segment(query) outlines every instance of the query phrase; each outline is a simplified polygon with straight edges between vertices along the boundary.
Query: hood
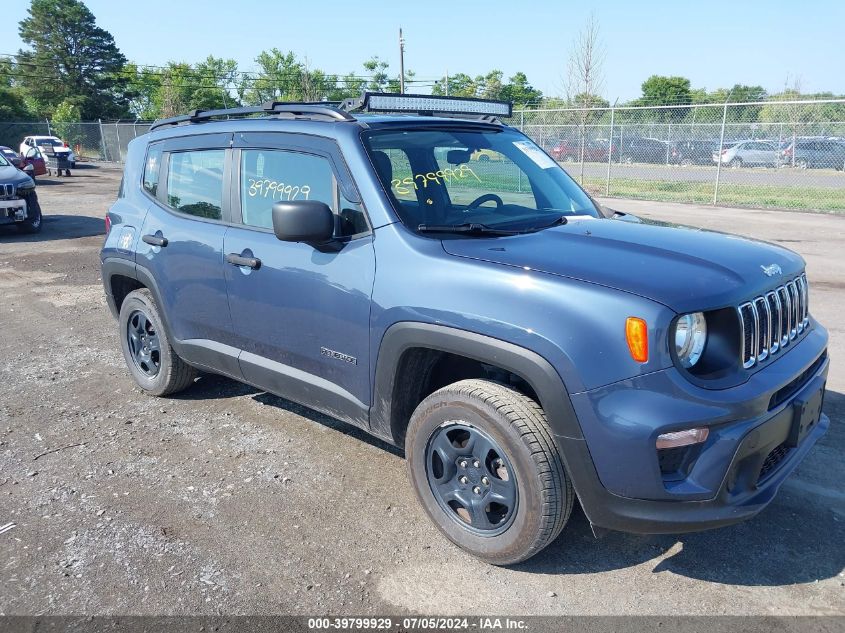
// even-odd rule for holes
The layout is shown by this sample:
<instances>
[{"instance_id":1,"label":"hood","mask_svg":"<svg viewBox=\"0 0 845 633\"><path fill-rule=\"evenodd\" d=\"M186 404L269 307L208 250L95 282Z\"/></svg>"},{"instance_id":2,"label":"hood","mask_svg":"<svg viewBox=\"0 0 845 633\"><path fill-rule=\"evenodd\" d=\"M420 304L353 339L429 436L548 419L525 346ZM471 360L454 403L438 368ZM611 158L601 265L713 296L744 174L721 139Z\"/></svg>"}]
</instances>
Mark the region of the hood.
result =
<instances>
[{"instance_id":1,"label":"hood","mask_svg":"<svg viewBox=\"0 0 845 633\"><path fill-rule=\"evenodd\" d=\"M723 233L655 222L633 223L607 219L572 220L566 225L524 235L491 239L479 238L443 240L443 248L451 255L535 270L593 283L636 294L659 302L680 313L717 308L740 303L797 276L804 268L804 260L792 251L772 244ZM761 268L776 263L783 272L770 277Z\"/></svg>"},{"instance_id":2,"label":"hood","mask_svg":"<svg viewBox=\"0 0 845 633\"><path fill-rule=\"evenodd\" d=\"M31 182L31 178L15 166L10 165L8 166L0 166L0 185L7 184L14 184L18 186L22 184Z\"/></svg>"}]
</instances>

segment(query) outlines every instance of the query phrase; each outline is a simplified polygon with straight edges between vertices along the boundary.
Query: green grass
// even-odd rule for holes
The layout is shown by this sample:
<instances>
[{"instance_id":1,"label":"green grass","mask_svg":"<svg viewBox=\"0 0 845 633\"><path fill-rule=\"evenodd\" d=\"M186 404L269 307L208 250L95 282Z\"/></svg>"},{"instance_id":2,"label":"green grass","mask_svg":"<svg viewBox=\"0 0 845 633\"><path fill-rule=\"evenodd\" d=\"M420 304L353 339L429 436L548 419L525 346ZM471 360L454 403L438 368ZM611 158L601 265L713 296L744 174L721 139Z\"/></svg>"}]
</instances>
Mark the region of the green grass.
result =
<instances>
[{"instance_id":1,"label":"green grass","mask_svg":"<svg viewBox=\"0 0 845 633\"><path fill-rule=\"evenodd\" d=\"M828 213L845 214L845 188L765 185L753 184L722 183L719 190L718 205L727 206L786 209ZM609 197L649 200L666 202L713 204L714 182L652 180L613 177L610 182ZM507 169L503 164L491 163L473 163L471 167L476 178L468 177L447 185L451 193L456 194L461 190L487 192L531 192L526 178L519 180L516 169ZM606 197L606 180L601 177L584 177L583 185L591 194ZM394 177L400 178L410 174L401 174Z\"/></svg>"},{"instance_id":2,"label":"green grass","mask_svg":"<svg viewBox=\"0 0 845 633\"><path fill-rule=\"evenodd\" d=\"M751 185L722 183L719 190L718 205L789 209L828 213L845 213L845 188L802 187L794 186ZM713 182L666 181L623 178L611 178L609 196L613 197L684 203L713 204ZM606 196L606 183L604 178L584 178L583 186L591 193L600 196Z\"/></svg>"}]
</instances>

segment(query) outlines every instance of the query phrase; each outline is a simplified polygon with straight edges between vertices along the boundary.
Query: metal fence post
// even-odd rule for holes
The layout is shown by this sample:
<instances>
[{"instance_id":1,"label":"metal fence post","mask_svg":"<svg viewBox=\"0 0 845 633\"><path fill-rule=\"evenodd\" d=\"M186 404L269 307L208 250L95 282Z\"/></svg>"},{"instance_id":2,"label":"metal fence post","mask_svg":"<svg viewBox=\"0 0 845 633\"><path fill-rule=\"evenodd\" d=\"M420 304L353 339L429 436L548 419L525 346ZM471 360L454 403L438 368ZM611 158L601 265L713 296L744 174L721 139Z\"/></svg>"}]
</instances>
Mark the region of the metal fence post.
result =
<instances>
[{"instance_id":1,"label":"metal fence post","mask_svg":"<svg viewBox=\"0 0 845 633\"><path fill-rule=\"evenodd\" d=\"M724 145L724 140L728 103L726 99L723 109L723 115L721 127L720 140L719 148L717 158L717 166L715 183L713 201L713 206L717 205L720 180L720 175L722 164L722 153Z\"/></svg>"},{"instance_id":2,"label":"metal fence post","mask_svg":"<svg viewBox=\"0 0 845 633\"><path fill-rule=\"evenodd\" d=\"M613 145L615 110L615 103L611 111L610 131L608 145L608 159L606 177L606 182L605 195L609 197L610 187L611 169Z\"/></svg>"},{"instance_id":3,"label":"metal fence post","mask_svg":"<svg viewBox=\"0 0 845 633\"><path fill-rule=\"evenodd\" d=\"M120 162L122 159L120 133L119 121L114 124L117 142L116 144L117 150L117 162Z\"/></svg>"},{"instance_id":4,"label":"metal fence post","mask_svg":"<svg viewBox=\"0 0 845 633\"><path fill-rule=\"evenodd\" d=\"M52 131L49 119L45 117L45 121L47 126L48 136L53 136Z\"/></svg>"},{"instance_id":5,"label":"metal fence post","mask_svg":"<svg viewBox=\"0 0 845 633\"><path fill-rule=\"evenodd\" d=\"M101 119L98 119L99 130L100 134L101 146L101 151L104 161L108 161L108 156L106 144L104 136L102 121Z\"/></svg>"}]
</instances>

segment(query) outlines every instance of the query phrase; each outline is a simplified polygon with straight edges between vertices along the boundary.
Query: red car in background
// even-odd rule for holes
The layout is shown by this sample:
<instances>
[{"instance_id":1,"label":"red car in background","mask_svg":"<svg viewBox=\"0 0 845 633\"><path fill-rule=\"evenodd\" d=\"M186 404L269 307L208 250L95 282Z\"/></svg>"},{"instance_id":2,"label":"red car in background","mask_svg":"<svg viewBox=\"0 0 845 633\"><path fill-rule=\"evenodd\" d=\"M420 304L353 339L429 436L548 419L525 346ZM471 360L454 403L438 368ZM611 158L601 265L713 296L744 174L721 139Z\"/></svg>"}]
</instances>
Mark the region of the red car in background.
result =
<instances>
[{"instance_id":1,"label":"red car in background","mask_svg":"<svg viewBox=\"0 0 845 633\"><path fill-rule=\"evenodd\" d=\"M0 146L0 153L21 170L24 171L34 179L37 176L47 175L48 171L46 161L38 148L29 148L25 156L18 155L10 148ZM28 169L30 165L32 169Z\"/></svg>"},{"instance_id":2,"label":"red car in background","mask_svg":"<svg viewBox=\"0 0 845 633\"><path fill-rule=\"evenodd\" d=\"M581 150L579 141L577 140L561 140L549 150L550 155L557 161L562 162L580 162ZM608 159L608 145L609 141L605 139L587 140L584 147L584 162L606 162ZM614 144L613 151L614 155L618 155L618 146Z\"/></svg>"}]
</instances>

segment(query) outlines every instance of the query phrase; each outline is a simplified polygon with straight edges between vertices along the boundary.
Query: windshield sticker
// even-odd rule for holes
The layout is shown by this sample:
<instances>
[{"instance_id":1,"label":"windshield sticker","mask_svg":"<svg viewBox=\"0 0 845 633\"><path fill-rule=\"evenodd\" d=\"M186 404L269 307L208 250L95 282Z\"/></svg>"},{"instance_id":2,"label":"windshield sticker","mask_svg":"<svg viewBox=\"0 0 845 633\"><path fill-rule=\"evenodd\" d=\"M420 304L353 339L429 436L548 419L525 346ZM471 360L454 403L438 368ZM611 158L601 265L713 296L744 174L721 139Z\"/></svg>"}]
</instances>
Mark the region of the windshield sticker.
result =
<instances>
[{"instance_id":1,"label":"windshield sticker","mask_svg":"<svg viewBox=\"0 0 845 633\"><path fill-rule=\"evenodd\" d=\"M399 195L405 195L409 193L413 190L418 190L421 184L423 189L427 188L429 181L438 185L444 184L441 181L451 185L453 179L463 179L473 177L480 183L481 181L478 177L468 165L463 164L457 169L448 168L425 174L418 174L400 179L392 179L391 186Z\"/></svg>"},{"instance_id":2,"label":"windshield sticker","mask_svg":"<svg viewBox=\"0 0 845 633\"><path fill-rule=\"evenodd\" d=\"M287 201L296 200L299 195L303 196L300 199L308 200L311 189L309 185L286 185L282 182L274 181L267 179L250 179L247 194L251 197L259 197L275 199Z\"/></svg>"},{"instance_id":3,"label":"windshield sticker","mask_svg":"<svg viewBox=\"0 0 845 633\"><path fill-rule=\"evenodd\" d=\"M542 169L548 169L556 166L555 161L547 155L535 145L529 141L515 141L512 143L538 166Z\"/></svg>"}]
</instances>

